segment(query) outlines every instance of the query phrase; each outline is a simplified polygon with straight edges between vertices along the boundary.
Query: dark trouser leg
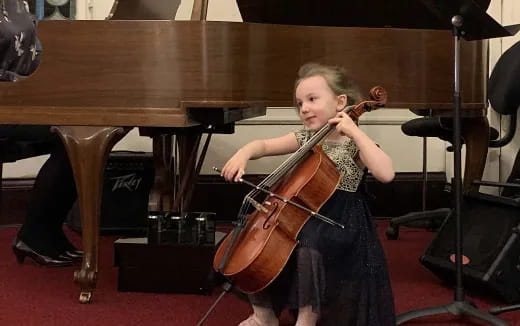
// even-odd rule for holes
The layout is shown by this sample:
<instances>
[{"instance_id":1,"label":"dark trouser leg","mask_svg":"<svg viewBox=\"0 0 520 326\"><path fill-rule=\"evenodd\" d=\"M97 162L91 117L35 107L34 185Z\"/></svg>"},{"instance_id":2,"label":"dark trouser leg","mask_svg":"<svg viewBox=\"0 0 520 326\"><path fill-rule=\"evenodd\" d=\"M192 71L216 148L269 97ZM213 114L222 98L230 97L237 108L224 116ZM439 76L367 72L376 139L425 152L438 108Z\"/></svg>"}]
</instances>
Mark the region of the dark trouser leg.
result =
<instances>
[{"instance_id":1,"label":"dark trouser leg","mask_svg":"<svg viewBox=\"0 0 520 326\"><path fill-rule=\"evenodd\" d=\"M44 164L37 175L29 208L25 223L19 232L18 237L38 253L49 256L56 257L64 251L69 243L63 233L62 226L68 212L76 199L76 191L71 168L66 151L60 141L56 138L56 144L49 158Z\"/></svg>"}]
</instances>

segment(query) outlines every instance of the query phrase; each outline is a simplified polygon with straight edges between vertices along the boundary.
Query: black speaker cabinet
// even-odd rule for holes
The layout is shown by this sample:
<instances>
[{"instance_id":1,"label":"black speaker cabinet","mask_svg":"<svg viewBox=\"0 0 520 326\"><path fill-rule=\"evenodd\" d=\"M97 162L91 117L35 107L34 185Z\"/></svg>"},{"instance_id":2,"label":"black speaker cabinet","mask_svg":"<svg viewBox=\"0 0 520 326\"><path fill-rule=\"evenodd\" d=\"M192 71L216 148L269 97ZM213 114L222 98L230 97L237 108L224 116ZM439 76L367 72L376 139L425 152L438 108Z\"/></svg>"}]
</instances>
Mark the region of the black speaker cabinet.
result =
<instances>
[{"instance_id":1,"label":"black speaker cabinet","mask_svg":"<svg viewBox=\"0 0 520 326\"><path fill-rule=\"evenodd\" d=\"M462 205L461 216L463 232L463 281L465 288L490 295L506 302L520 302L520 242L518 236L520 225L520 208L518 202L506 198L477 193L465 196ZM420 260L422 264L440 278L452 284L455 282L455 265L454 261L455 247L455 218L451 214L444 223Z\"/></svg>"},{"instance_id":2,"label":"black speaker cabinet","mask_svg":"<svg viewBox=\"0 0 520 326\"><path fill-rule=\"evenodd\" d=\"M148 199L150 190L153 184L154 174L153 158L152 153L142 152L117 151L110 153L104 172L104 178L101 209L100 214L100 234L141 235L146 234L148 223ZM81 231L81 225L77 201L71 210L67 219L67 222L71 228L77 231Z\"/></svg>"}]
</instances>

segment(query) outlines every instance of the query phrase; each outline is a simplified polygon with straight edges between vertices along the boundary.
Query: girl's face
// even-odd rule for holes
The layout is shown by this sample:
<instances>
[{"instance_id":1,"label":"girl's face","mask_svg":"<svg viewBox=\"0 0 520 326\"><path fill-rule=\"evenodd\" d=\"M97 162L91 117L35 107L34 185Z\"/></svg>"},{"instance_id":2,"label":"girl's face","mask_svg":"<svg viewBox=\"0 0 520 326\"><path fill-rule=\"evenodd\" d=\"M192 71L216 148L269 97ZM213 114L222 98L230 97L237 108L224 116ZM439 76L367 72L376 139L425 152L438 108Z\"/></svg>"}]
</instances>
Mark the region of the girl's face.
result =
<instances>
[{"instance_id":1,"label":"girl's face","mask_svg":"<svg viewBox=\"0 0 520 326\"><path fill-rule=\"evenodd\" d=\"M300 117L306 127L312 130L318 130L322 127L341 110L345 107L347 99L345 95L335 95L328 85L324 77L317 75L303 79L298 85L295 92L296 104Z\"/></svg>"}]
</instances>

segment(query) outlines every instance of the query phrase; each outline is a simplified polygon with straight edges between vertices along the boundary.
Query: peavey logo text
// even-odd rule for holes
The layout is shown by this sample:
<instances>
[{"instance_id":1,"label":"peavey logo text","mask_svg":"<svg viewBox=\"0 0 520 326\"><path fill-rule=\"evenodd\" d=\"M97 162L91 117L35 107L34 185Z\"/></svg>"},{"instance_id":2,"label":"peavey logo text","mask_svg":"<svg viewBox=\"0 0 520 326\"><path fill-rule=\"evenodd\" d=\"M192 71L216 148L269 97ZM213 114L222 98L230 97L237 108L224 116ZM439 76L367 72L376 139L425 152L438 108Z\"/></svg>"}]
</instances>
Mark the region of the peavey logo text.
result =
<instances>
[{"instance_id":1,"label":"peavey logo text","mask_svg":"<svg viewBox=\"0 0 520 326\"><path fill-rule=\"evenodd\" d=\"M134 191L138 189L139 185L142 181L142 177L137 178L137 173L133 173L131 174L111 178L111 180L115 180L114 187L113 185L112 192L124 188L130 191Z\"/></svg>"}]
</instances>

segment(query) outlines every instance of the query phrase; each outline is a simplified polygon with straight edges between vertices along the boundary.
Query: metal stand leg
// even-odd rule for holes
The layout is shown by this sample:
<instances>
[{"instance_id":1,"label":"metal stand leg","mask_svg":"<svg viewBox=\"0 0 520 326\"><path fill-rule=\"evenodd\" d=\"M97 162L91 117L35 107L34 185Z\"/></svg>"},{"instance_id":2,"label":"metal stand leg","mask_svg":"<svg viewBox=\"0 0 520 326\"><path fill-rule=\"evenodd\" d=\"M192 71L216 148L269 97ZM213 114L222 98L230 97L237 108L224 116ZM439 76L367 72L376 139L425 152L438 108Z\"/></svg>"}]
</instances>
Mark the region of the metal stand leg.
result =
<instances>
[{"instance_id":1,"label":"metal stand leg","mask_svg":"<svg viewBox=\"0 0 520 326\"><path fill-rule=\"evenodd\" d=\"M520 304L516 304L516 305L505 306L495 307L490 309L489 312L491 314L496 315L512 311L520 310Z\"/></svg>"}]
</instances>

